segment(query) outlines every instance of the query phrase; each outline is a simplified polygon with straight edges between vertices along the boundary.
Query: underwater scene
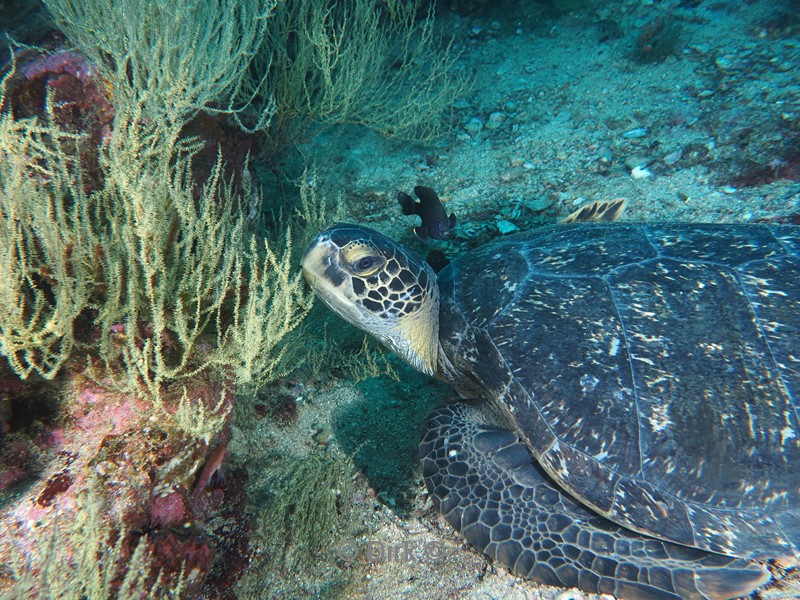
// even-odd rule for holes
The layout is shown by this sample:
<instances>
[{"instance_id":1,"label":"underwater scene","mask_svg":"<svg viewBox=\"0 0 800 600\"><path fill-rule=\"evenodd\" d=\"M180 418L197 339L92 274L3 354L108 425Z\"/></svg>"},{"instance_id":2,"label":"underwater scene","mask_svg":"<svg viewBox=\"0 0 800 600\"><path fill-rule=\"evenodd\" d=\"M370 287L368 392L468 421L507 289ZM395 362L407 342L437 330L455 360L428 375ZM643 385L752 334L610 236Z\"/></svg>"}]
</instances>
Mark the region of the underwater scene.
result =
<instances>
[{"instance_id":1,"label":"underwater scene","mask_svg":"<svg viewBox=\"0 0 800 600\"><path fill-rule=\"evenodd\" d=\"M800 599L800 16L799 0L10 0L0 8L0 599L478 599L557 600Z\"/></svg>"}]
</instances>

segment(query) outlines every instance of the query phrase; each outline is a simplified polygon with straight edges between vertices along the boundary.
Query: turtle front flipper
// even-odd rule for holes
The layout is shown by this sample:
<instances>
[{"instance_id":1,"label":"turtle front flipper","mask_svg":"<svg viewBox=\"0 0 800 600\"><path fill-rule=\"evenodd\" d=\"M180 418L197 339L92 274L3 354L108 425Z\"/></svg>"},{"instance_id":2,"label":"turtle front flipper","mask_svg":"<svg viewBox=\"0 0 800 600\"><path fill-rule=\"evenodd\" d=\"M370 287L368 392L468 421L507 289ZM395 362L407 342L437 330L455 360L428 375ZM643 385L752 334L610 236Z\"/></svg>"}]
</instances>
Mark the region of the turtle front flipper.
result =
<instances>
[{"instance_id":1,"label":"turtle front flipper","mask_svg":"<svg viewBox=\"0 0 800 600\"><path fill-rule=\"evenodd\" d=\"M426 422L420 452L425 480L434 502L450 524L476 547L520 576L555 586L576 587L588 592L613 594L619 598L639 599L727 599L746 595L767 583L772 576L758 563L681 546L635 533L589 511L556 488L537 467L525 445L509 431L481 424L481 414L471 406L456 404L434 411Z\"/></svg>"}]
</instances>

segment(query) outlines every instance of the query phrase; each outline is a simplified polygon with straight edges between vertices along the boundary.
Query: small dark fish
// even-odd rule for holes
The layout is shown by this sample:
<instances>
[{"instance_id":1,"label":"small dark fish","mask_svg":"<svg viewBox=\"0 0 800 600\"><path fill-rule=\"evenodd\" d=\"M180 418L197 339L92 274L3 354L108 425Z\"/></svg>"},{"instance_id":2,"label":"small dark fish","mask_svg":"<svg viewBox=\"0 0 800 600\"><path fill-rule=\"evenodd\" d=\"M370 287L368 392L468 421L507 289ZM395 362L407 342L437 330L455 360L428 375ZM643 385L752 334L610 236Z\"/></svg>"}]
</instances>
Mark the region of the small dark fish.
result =
<instances>
[{"instance_id":1,"label":"small dark fish","mask_svg":"<svg viewBox=\"0 0 800 600\"><path fill-rule=\"evenodd\" d=\"M418 214L422 220L421 226L413 228L416 234L421 239L426 240L431 238L439 240L445 239L449 234L450 230L456 226L456 216L453 212L448 217L444 207L435 191L430 188L422 186L417 186L413 189L420 202L416 201L403 191L398 194L398 201L405 215Z\"/></svg>"}]
</instances>

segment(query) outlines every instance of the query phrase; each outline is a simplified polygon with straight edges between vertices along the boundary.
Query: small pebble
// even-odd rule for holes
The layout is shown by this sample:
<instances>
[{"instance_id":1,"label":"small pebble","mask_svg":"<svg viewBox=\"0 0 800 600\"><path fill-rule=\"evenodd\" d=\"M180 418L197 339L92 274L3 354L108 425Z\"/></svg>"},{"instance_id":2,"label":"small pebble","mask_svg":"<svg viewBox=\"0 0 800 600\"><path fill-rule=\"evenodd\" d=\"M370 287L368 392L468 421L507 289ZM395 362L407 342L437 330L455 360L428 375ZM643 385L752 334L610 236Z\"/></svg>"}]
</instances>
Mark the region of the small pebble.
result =
<instances>
[{"instance_id":1,"label":"small pebble","mask_svg":"<svg viewBox=\"0 0 800 600\"><path fill-rule=\"evenodd\" d=\"M486 129L496 129L502 125L506 118L505 114L501 112L497 111L491 113L485 125Z\"/></svg>"},{"instance_id":2,"label":"small pebble","mask_svg":"<svg viewBox=\"0 0 800 600\"><path fill-rule=\"evenodd\" d=\"M518 231L518 227L513 223L509 221L504 219L497 220L497 227L501 234L506 235Z\"/></svg>"},{"instance_id":3,"label":"small pebble","mask_svg":"<svg viewBox=\"0 0 800 600\"><path fill-rule=\"evenodd\" d=\"M556 597L556 600L587 600L587 598L584 594L579 591L575 590L568 590L559 593Z\"/></svg>"},{"instance_id":4,"label":"small pebble","mask_svg":"<svg viewBox=\"0 0 800 600\"><path fill-rule=\"evenodd\" d=\"M612 162L613 158L613 151L609 147L604 145L600 147L597 151L598 160L604 163L608 163Z\"/></svg>"},{"instance_id":5,"label":"small pebble","mask_svg":"<svg viewBox=\"0 0 800 600\"><path fill-rule=\"evenodd\" d=\"M548 192L544 194L539 197L526 202L525 204L533 211L538 212L542 211L550 207L555 203L556 197L552 194Z\"/></svg>"},{"instance_id":6,"label":"small pebble","mask_svg":"<svg viewBox=\"0 0 800 600\"><path fill-rule=\"evenodd\" d=\"M635 155L629 157L625 159L625 165L631 170L638 167L642 168L647 166L651 161L642 156Z\"/></svg>"},{"instance_id":7,"label":"small pebble","mask_svg":"<svg viewBox=\"0 0 800 600\"><path fill-rule=\"evenodd\" d=\"M668 165L673 165L677 163L681 159L682 155L682 149L679 149L670 153L664 157L663 162Z\"/></svg>"},{"instance_id":8,"label":"small pebble","mask_svg":"<svg viewBox=\"0 0 800 600\"><path fill-rule=\"evenodd\" d=\"M555 116L554 121L556 123L562 123L560 124L566 123L571 120L571 111L567 110L562 110Z\"/></svg>"},{"instance_id":9,"label":"small pebble","mask_svg":"<svg viewBox=\"0 0 800 600\"><path fill-rule=\"evenodd\" d=\"M733 68L736 62L735 56L729 54L723 55L716 58L715 63L720 69L725 70L729 70Z\"/></svg>"},{"instance_id":10,"label":"small pebble","mask_svg":"<svg viewBox=\"0 0 800 600\"><path fill-rule=\"evenodd\" d=\"M621 135L626 138L631 139L644 137L648 134L648 130L645 128L638 128L627 131Z\"/></svg>"},{"instance_id":11,"label":"small pebble","mask_svg":"<svg viewBox=\"0 0 800 600\"><path fill-rule=\"evenodd\" d=\"M503 171L498 175L499 179L503 182L507 183L515 180L519 178L523 175L523 171L519 168L512 168Z\"/></svg>"},{"instance_id":12,"label":"small pebble","mask_svg":"<svg viewBox=\"0 0 800 600\"><path fill-rule=\"evenodd\" d=\"M467 122L464 127L467 132L471 137L476 138L481 132L483 128L483 122L479 118L475 117Z\"/></svg>"}]
</instances>

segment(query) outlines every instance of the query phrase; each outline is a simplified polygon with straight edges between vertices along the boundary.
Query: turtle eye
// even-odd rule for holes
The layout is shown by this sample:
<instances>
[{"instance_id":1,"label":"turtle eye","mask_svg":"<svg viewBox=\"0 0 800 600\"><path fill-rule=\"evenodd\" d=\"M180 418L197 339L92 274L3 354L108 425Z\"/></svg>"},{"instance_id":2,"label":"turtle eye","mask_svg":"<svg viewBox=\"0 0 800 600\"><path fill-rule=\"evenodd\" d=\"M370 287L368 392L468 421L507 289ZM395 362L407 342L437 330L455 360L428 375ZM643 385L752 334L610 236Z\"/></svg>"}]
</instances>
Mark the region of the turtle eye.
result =
<instances>
[{"instance_id":1,"label":"turtle eye","mask_svg":"<svg viewBox=\"0 0 800 600\"><path fill-rule=\"evenodd\" d=\"M366 271L376 264L376 258L368 256L362 258L358 260L354 266L357 271Z\"/></svg>"},{"instance_id":2,"label":"turtle eye","mask_svg":"<svg viewBox=\"0 0 800 600\"><path fill-rule=\"evenodd\" d=\"M363 275L371 274L377 270L382 264L382 261L379 257L367 255L369 256L364 256L358 259L352 264L352 268L355 273Z\"/></svg>"},{"instance_id":3,"label":"turtle eye","mask_svg":"<svg viewBox=\"0 0 800 600\"><path fill-rule=\"evenodd\" d=\"M343 251L344 264L349 271L355 275L362 277L367 277L372 275L379 271L385 264L385 258L373 248L363 244L353 244L352 246L346 247Z\"/></svg>"}]
</instances>

